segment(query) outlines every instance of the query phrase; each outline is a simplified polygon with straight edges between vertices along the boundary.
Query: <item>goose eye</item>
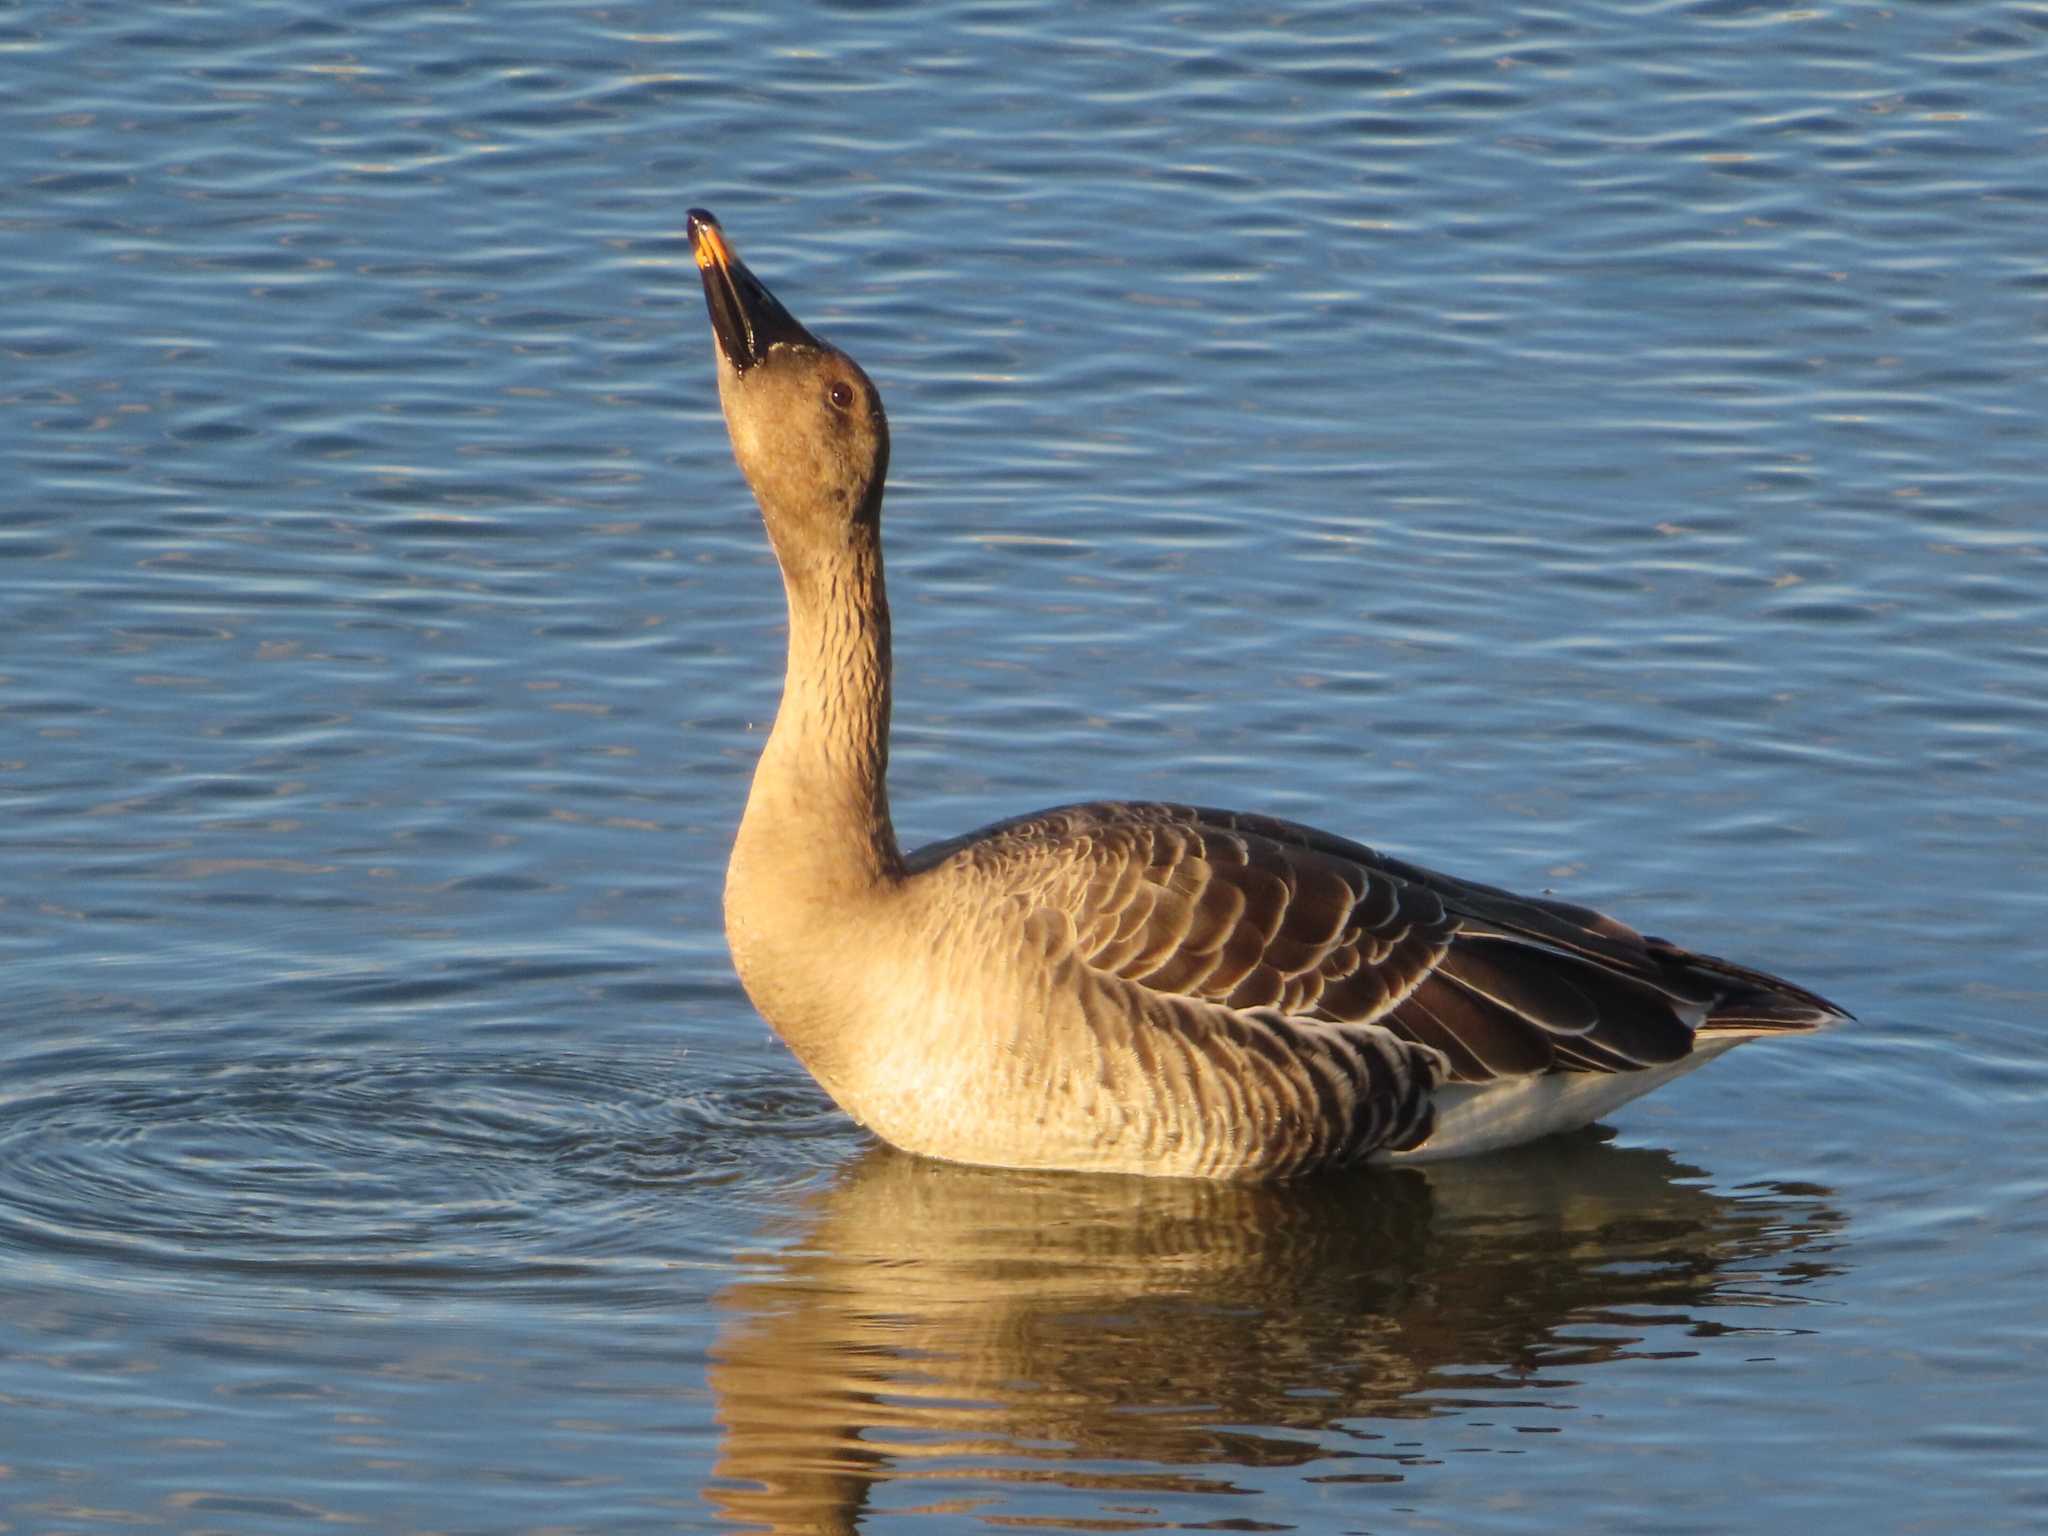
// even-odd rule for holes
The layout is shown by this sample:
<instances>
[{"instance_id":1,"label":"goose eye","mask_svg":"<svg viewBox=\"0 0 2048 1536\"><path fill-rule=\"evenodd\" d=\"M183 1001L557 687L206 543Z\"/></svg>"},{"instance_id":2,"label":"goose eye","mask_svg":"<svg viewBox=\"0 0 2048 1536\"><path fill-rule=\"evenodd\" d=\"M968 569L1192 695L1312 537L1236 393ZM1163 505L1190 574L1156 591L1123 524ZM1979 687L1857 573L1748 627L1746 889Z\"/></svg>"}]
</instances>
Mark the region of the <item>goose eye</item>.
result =
<instances>
[{"instance_id":1,"label":"goose eye","mask_svg":"<svg viewBox=\"0 0 2048 1536\"><path fill-rule=\"evenodd\" d=\"M854 397L851 387L843 381L836 381L830 386L829 399L833 407L839 410L846 410L852 405Z\"/></svg>"}]
</instances>

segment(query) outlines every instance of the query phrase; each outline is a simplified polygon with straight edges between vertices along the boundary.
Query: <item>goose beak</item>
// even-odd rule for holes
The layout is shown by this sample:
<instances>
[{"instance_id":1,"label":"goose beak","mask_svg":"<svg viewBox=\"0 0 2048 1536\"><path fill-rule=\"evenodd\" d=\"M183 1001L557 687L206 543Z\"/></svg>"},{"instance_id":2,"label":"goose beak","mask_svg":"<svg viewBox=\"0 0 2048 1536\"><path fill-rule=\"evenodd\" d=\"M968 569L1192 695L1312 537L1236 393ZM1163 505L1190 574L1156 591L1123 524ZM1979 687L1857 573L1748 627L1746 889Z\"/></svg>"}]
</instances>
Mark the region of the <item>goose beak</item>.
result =
<instances>
[{"instance_id":1,"label":"goose beak","mask_svg":"<svg viewBox=\"0 0 2048 1536\"><path fill-rule=\"evenodd\" d=\"M690 209L687 218L688 236L704 287L714 335L720 353L736 372L744 373L762 361L777 344L819 349L820 343L784 307L734 254L714 216L703 209Z\"/></svg>"}]
</instances>

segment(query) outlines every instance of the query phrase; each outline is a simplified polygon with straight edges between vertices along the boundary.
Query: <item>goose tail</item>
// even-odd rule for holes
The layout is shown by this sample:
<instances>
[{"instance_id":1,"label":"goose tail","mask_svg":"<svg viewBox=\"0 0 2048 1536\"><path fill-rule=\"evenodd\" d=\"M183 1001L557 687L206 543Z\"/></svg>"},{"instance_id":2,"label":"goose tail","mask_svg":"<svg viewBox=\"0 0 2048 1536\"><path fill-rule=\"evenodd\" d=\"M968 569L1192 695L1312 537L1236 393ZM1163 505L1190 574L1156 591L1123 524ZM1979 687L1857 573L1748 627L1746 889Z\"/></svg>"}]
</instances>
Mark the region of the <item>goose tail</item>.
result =
<instances>
[{"instance_id":1,"label":"goose tail","mask_svg":"<svg viewBox=\"0 0 2048 1536\"><path fill-rule=\"evenodd\" d=\"M1724 989L1697 1028L1701 1034L1734 1035L1763 1035L1811 1032L1853 1019L1854 1015L1820 995L1778 977L1709 955L1690 953L1686 957L1690 969ZM1652 941L1653 946L1662 946L1662 941Z\"/></svg>"}]
</instances>

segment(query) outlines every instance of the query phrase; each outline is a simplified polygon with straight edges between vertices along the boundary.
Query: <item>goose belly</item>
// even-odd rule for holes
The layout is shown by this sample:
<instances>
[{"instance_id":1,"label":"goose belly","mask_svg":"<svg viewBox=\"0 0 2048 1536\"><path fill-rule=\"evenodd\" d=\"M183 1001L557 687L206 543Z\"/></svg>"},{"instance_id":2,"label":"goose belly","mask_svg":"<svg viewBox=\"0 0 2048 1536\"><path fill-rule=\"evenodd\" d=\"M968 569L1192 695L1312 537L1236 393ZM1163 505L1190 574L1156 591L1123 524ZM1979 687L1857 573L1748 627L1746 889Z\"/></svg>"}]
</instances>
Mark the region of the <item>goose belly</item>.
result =
<instances>
[{"instance_id":1,"label":"goose belly","mask_svg":"<svg viewBox=\"0 0 2048 1536\"><path fill-rule=\"evenodd\" d=\"M1436 1127L1427 1140L1412 1150L1381 1155L1376 1161L1413 1163L1496 1151L1590 1124L1626 1103L1702 1065L1746 1037L1702 1038L1687 1056L1675 1062L1625 1073L1549 1073L1482 1084L1445 1084L1435 1092Z\"/></svg>"}]
</instances>

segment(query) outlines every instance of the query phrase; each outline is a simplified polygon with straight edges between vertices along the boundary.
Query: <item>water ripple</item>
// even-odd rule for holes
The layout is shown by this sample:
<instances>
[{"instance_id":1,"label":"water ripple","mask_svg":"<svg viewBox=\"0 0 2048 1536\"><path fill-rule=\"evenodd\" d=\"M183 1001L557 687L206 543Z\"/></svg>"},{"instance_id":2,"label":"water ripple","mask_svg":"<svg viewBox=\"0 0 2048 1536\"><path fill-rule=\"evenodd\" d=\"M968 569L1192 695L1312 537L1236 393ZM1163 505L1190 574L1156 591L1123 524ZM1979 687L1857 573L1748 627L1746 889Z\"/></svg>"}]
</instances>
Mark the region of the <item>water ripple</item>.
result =
<instances>
[{"instance_id":1,"label":"water ripple","mask_svg":"<svg viewBox=\"0 0 2048 1536\"><path fill-rule=\"evenodd\" d=\"M843 1121L811 1086L792 1078L728 1078L709 1088L581 1057L280 1057L199 1068L179 1056L121 1056L84 1045L15 1062L0 1113L0 1242L63 1264L93 1284L130 1288L163 1284L294 1298L309 1291L589 1298L594 1290L625 1304L638 1284L677 1264L716 1264L718 1249L672 1216L694 1187L711 1186L738 1209L843 1157L851 1139ZM649 1242L647 1222L666 1225L671 1240Z\"/></svg>"}]
</instances>

